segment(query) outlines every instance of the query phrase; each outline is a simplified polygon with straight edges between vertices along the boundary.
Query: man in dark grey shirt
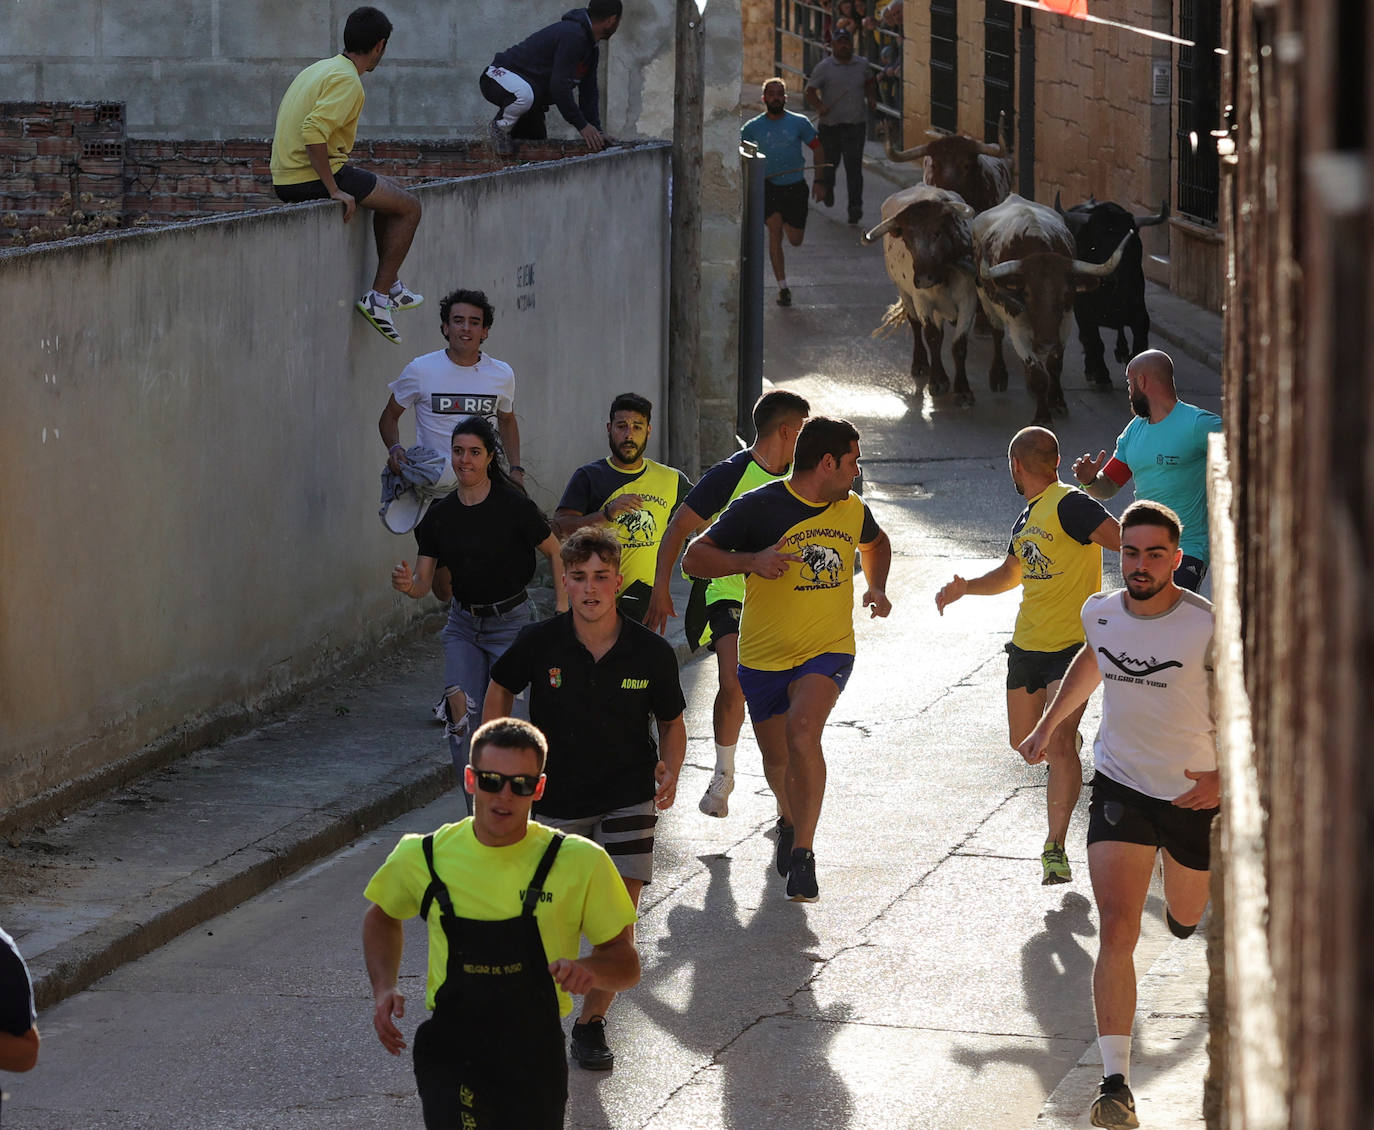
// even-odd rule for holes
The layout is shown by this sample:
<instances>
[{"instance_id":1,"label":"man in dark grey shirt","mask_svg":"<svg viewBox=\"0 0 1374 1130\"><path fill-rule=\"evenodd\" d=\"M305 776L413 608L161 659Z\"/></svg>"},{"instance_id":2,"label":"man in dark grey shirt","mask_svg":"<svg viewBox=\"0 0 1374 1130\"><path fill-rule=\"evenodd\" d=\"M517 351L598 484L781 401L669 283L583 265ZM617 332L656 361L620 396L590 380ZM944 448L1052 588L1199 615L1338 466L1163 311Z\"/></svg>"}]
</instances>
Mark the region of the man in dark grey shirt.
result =
<instances>
[{"instance_id":1,"label":"man in dark grey shirt","mask_svg":"<svg viewBox=\"0 0 1374 1130\"><path fill-rule=\"evenodd\" d=\"M866 58L854 54L852 35L846 28L834 32L831 55L820 61L813 70L805 89L806 102L819 114L818 131L828 167L818 170L816 177L817 186L823 188L823 201L828 206L833 206L836 171L842 160L845 168L849 224L858 224L862 221L863 201L862 160L869 112L876 107L876 85L872 69Z\"/></svg>"}]
</instances>

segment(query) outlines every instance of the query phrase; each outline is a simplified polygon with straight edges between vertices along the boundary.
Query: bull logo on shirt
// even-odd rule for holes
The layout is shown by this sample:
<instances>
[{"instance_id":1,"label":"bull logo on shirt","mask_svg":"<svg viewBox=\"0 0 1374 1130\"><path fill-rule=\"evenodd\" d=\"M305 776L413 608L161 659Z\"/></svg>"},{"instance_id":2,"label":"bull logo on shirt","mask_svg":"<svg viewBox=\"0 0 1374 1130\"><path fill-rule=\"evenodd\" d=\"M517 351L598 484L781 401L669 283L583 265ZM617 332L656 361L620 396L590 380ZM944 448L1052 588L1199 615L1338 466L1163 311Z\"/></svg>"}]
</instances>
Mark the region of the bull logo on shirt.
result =
<instances>
[{"instance_id":1,"label":"bull logo on shirt","mask_svg":"<svg viewBox=\"0 0 1374 1130\"><path fill-rule=\"evenodd\" d=\"M1018 548L1019 555L1028 573L1034 576L1047 577L1053 565L1052 559L1048 558L1036 543L1028 539L1023 539Z\"/></svg>"},{"instance_id":2,"label":"bull logo on shirt","mask_svg":"<svg viewBox=\"0 0 1374 1130\"><path fill-rule=\"evenodd\" d=\"M802 561L801 575L804 580L820 583L836 584L840 581L843 571L843 560L838 551L831 546L820 544L809 544L802 547L800 554Z\"/></svg>"},{"instance_id":3,"label":"bull logo on shirt","mask_svg":"<svg viewBox=\"0 0 1374 1130\"><path fill-rule=\"evenodd\" d=\"M615 523L619 528L623 542L628 545L652 545L656 539L657 527L653 514L646 509L620 511L615 516Z\"/></svg>"}]
</instances>

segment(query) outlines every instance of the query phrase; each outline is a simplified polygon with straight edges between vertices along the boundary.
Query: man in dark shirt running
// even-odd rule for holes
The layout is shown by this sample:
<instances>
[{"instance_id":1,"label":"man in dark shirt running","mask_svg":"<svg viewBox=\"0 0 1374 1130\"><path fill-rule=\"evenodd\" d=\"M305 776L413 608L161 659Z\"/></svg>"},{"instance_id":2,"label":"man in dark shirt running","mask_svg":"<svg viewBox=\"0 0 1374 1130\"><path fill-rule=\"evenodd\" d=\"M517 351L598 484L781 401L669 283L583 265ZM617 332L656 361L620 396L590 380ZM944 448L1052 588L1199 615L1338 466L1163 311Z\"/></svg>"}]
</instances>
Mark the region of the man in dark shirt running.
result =
<instances>
[{"instance_id":1,"label":"man in dark shirt running","mask_svg":"<svg viewBox=\"0 0 1374 1130\"><path fill-rule=\"evenodd\" d=\"M651 879L656 814L671 807L686 750L685 705L673 648L658 635L616 611L620 543L610 529L592 527L577 531L561 545L561 557L571 611L525 628L494 666L484 705L485 721L510 714L515 695L530 687L530 719L549 739L548 785L533 809L538 822L594 840L607 850L637 908L641 889ZM585 994L582 1013L572 1032L571 1057L585 1069L610 1069L615 1059L605 1040L605 1021L614 993L594 988ZM655 722L658 743L649 734L650 721Z\"/></svg>"}]
</instances>

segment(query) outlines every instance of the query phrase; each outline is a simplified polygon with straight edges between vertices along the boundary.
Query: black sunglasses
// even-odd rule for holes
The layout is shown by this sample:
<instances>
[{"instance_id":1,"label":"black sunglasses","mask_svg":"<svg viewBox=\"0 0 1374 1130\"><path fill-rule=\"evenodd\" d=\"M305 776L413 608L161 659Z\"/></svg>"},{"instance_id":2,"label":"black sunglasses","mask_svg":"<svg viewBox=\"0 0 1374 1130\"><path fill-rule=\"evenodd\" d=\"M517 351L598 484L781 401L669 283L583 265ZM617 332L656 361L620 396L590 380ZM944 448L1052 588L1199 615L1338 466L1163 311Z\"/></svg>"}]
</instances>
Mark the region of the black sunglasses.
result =
<instances>
[{"instance_id":1,"label":"black sunglasses","mask_svg":"<svg viewBox=\"0 0 1374 1130\"><path fill-rule=\"evenodd\" d=\"M499 793L506 784L510 785L513 796L528 797L534 795L541 775L516 774L509 775L489 770L472 769L479 789L488 793Z\"/></svg>"}]
</instances>

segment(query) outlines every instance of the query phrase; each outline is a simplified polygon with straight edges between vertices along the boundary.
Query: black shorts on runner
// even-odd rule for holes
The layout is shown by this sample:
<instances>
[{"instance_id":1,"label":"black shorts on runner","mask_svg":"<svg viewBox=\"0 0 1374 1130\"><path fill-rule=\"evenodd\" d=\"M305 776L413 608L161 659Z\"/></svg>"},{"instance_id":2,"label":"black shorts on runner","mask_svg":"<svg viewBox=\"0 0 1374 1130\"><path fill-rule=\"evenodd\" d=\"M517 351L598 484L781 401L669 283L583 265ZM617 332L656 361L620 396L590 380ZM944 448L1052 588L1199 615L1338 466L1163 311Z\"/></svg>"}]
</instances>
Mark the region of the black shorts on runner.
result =
<instances>
[{"instance_id":1,"label":"black shorts on runner","mask_svg":"<svg viewBox=\"0 0 1374 1130\"><path fill-rule=\"evenodd\" d=\"M1180 587L1196 593L1200 590L1201 584L1207 573L1209 567L1200 559L1186 554L1182 556L1179 568L1175 571L1173 579L1175 584Z\"/></svg>"},{"instance_id":2,"label":"black shorts on runner","mask_svg":"<svg viewBox=\"0 0 1374 1130\"><path fill-rule=\"evenodd\" d=\"M1097 772L1091 782L1093 793L1089 808L1088 845L1104 840L1140 844L1165 850L1180 866L1206 872L1210 865L1210 826L1220 809L1201 810L1178 807L1170 802L1141 793Z\"/></svg>"},{"instance_id":3,"label":"black shorts on runner","mask_svg":"<svg viewBox=\"0 0 1374 1130\"><path fill-rule=\"evenodd\" d=\"M765 182L764 195L765 220L774 213L780 213L784 224L798 230L804 230L809 212L808 191L806 183L803 179L793 184L779 185Z\"/></svg>"},{"instance_id":4,"label":"black shorts on runner","mask_svg":"<svg viewBox=\"0 0 1374 1130\"><path fill-rule=\"evenodd\" d=\"M340 189L354 197L356 202L362 203L377 185L377 174L345 164L334 173L335 182ZM279 199L286 203L296 203L331 198L322 181L316 179L296 184L273 185Z\"/></svg>"},{"instance_id":5,"label":"black shorts on runner","mask_svg":"<svg viewBox=\"0 0 1374 1130\"><path fill-rule=\"evenodd\" d=\"M742 607L742 602L722 599L707 605L709 634L707 646L710 651L715 651L717 641L726 636L738 634Z\"/></svg>"},{"instance_id":6,"label":"black shorts on runner","mask_svg":"<svg viewBox=\"0 0 1374 1130\"><path fill-rule=\"evenodd\" d=\"M644 582L636 580L630 583L617 599L617 607L622 615L637 622L642 623L647 612L649 601L652 595L652 587Z\"/></svg>"},{"instance_id":7,"label":"black shorts on runner","mask_svg":"<svg viewBox=\"0 0 1374 1130\"><path fill-rule=\"evenodd\" d=\"M1024 650L1011 643L1006 643L1005 648L1008 655L1007 690L1023 689L1030 693L1035 693L1062 679L1070 664L1082 646L1077 644L1063 650L1052 652L1040 652Z\"/></svg>"}]
</instances>

